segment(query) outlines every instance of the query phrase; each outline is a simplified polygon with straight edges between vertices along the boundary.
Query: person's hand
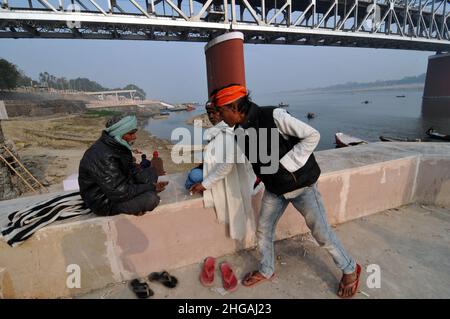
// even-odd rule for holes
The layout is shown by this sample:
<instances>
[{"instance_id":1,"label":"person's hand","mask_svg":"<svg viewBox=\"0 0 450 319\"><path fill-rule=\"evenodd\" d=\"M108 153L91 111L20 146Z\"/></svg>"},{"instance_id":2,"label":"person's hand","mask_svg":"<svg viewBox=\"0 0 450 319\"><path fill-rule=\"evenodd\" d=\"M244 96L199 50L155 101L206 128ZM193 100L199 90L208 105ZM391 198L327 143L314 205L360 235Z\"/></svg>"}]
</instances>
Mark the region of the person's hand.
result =
<instances>
[{"instance_id":1,"label":"person's hand","mask_svg":"<svg viewBox=\"0 0 450 319\"><path fill-rule=\"evenodd\" d=\"M159 192L160 192L164 191L166 186L167 186L169 182L167 181L163 182L160 182L154 183L156 191Z\"/></svg>"},{"instance_id":2,"label":"person's hand","mask_svg":"<svg viewBox=\"0 0 450 319\"><path fill-rule=\"evenodd\" d=\"M197 183L193 185L190 189L191 193L194 194L199 193L203 193L206 189L201 183Z\"/></svg>"}]
</instances>

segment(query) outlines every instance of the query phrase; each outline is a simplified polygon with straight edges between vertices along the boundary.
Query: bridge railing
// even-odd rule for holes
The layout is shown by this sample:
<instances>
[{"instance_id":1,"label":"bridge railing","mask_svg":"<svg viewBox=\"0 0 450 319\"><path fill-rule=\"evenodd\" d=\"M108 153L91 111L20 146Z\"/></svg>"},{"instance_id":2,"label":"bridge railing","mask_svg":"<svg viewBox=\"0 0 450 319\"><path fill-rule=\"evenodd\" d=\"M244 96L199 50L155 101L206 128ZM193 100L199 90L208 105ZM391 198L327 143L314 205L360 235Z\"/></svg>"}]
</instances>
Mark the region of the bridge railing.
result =
<instances>
[{"instance_id":1,"label":"bridge railing","mask_svg":"<svg viewBox=\"0 0 450 319\"><path fill-rule=\"evenodd\" d=\"M0 37L48 37L65 38L69 37L84 38L169 40L184 41L206 41L216 34L231 30L239 30L245 33L245 41L251 43L269 43L385 47L425 50L448 50L450 43L450 0L196 0L0 0Z\"/></svg>"}]
</instances>

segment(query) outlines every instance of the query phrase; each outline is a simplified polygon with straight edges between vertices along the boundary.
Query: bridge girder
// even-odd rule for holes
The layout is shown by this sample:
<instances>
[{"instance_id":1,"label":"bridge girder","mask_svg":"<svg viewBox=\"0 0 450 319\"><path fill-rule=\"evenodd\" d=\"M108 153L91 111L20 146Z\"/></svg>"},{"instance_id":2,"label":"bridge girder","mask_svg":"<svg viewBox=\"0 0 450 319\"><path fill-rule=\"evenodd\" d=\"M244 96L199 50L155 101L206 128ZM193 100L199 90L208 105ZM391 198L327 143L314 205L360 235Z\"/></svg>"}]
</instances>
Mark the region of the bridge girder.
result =
<instances>
[{"instance_id":1,"label":"bridge girder","mask_svg":"<svg viewBox=\"0 0 450 319\"><path fill-rule=\"evenodd\" d=\"M0 11L0 38L108 39L205 42L217 35L229 31L240 31L244 33L246 43L305 45L318 45L383 48L450 52L450 0L234 0L179 0L175 2L171 0L122 0L119 7L118 0L0 0L2 7Z\"/></svg>"}]
</instances>

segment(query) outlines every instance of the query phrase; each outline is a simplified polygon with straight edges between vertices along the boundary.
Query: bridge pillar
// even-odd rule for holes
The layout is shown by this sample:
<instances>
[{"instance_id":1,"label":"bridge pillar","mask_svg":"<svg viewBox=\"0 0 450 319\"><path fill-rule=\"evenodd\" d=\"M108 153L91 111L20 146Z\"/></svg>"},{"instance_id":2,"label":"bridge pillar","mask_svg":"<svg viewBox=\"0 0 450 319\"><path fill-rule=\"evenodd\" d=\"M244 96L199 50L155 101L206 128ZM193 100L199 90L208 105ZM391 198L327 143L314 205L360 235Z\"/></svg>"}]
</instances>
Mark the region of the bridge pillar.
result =
<instances>
[{"instance_id":1,"label":"bridge pillar","mask_svg":"<svg viewBox=\"0 0 450 319\"><path fill-rule=\"evenodd\" d=\"M450 117L450 53L445 54L437 54L429 57L426 78L422 104L422 114L426 116L446 116Z\"/></svg>"},{"instance_id":2,"label":"bridge pillar","mask_svg":"<svg viewBox=\"0 0 450 319\"><path fill-rule=\"evenodd\" d=\"M241 32L229 32L215 38L206 44L205 49L207 74L208 90L208 97L215 90L230 84L235 84L246 85L245 77L244 48L243 44L244 36Z\"/></svg>"}]
</instances>

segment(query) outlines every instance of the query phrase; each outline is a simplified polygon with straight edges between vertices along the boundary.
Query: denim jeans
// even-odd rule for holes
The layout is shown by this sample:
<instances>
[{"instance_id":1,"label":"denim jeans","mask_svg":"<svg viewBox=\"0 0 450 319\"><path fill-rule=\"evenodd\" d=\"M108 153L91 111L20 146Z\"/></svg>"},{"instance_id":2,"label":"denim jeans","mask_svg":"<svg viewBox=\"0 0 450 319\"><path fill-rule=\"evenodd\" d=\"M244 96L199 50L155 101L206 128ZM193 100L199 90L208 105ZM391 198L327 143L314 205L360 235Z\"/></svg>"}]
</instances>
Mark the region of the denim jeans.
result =
<instances>
[{"instance_id":1,"label":"denim jeans","mask_svg":"<svg viewBox=\"0 0 450 319\"><path fill-rule=\"evenodd\" d=\"M342 270L344 274L349 274L355 272L356 264L354 259L349 256L339 242L327 221L326 213L321 196L315 183L311 186L300 189L298 195L292 198L287 198L283 195L278 196L266 190L262 200L262 204L257 233L258 243L258 247L262 257L259 272L269 279L274 272L274 238L276 225L290 202L304 217L307 225L316 241L329 252L338 268Z\"/></svg>"}]
</instances>

